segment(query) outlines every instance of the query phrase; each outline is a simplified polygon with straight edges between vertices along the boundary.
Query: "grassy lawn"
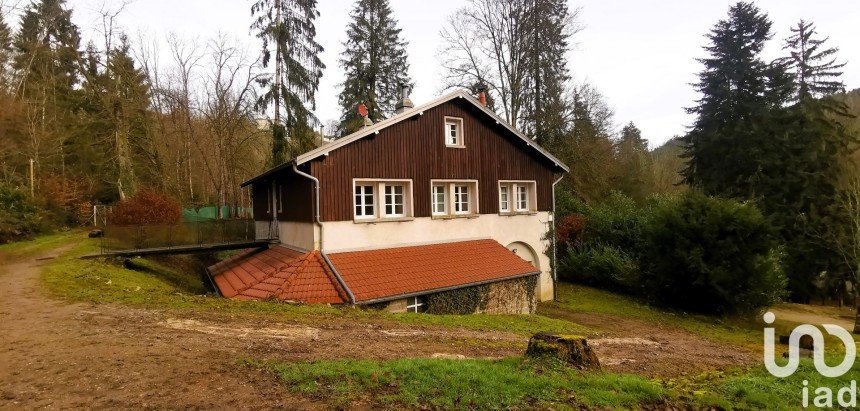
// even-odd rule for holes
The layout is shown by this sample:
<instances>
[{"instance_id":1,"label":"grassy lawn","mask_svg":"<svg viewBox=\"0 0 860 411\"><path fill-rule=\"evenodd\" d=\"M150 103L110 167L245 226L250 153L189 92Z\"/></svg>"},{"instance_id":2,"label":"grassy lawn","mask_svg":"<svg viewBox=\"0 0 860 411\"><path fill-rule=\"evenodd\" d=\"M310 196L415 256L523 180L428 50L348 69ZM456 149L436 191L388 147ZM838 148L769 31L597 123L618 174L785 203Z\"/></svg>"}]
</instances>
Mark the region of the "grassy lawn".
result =
<instances>
[{"instance_id":1,"label":"grassy lawn","mask_svg":"<svg viewBox=\"0 0 860 411\"><path fill-rule=\"evenodd\" d=\"M521 358L507 358L500 360L471 360L405 359L386 361L345 360L290 363L247 363L252 365L268 367L293 390L311 398L327 400L331 405L347 408L353 401L368 401L374 406L397 408L404 407L446 409L573 408L577 405L606 408L632 408L638 405L660 403L667 395L667 391L657 382L636 376L598 372L580 372L553 361L537 361Z\"/></svg>"},{"instance_id":2,"label":"grassy lawn","mask_svg":"<svg viewBox=\"0 0 860 411\"><path fill-rule=\"evenodd\" d=\"M266 315L276 315L277 319L313 323L330 319L348 319L369 322L383 322L387 321L420 326L442 326L484 331L488 330L505 331L526 335L541 331L551 331L575 334L587 333L589 329L567 321L536 315L459 315L391 314L379 311L350 308L339 308L323 305L297 305L268 302L239 302L204 294L204 287L199 273L187 273L149 259L139 258L132 260L133 270L118 263L96 259L82 260L77 257L98 252L98 244L96 240L83 239L78 241L69 252L45 266L43 280L51 294L56 298L97 303L117 303L155 309L171 309ZM72 238L67 236L64 241L69 242Z\"/></svg>"},{"instance_id":3,"label":"grassy lawn","mask_svg":"<svg viewBox=\"0 0 860 411\"><path fill-rule=\"evenodd\" d=\"M725 372L713 372L681 379L653 380L634 375L603 372L587 372L575 370L556 362L523 358L507 358L500 360L405 359L386 361L344 360L288 363L243 361L246 365L266 368L272 371L292 390L309 398L323 400L338 408L349 408L352 403L370 403L371 407L439 409L464 408L482 409L545 408L560 409L588 407L593 408L628 409L651 405L665 404L681 408L756 409L791 410L801 408L803 381L808 381L810 389L809 402L815 397L814 388L829 387L834 392L860 378L858 367L840 378L822 378L815 370L811 360L803 360L797 373L786 379L773 378L763 367ZM842 360L834 358L830 363Z\"/></svg>"},{"instance_id":4,"label":"grassy lawn","mask_svg":"<svg viewBox=\"0 0 860 411\"><path fill-rule=\"evenodd\" d=\"M10 243L0 245L0 256L9 259L21 259L54 249L70 242L75 238L79 238L86 233L82 230L68 230L48 235L40 236L30 240L21 241Z\"/></svg>"},{"instance_id":5,"label":"grassy lawn","mask_svg":"<svg viewBox=\"0 0 860 411\"><path fill-rule=\"evenodd\" d=\"M243 361L245 365L270 369L291 389L310 398L324 400L332 406L345 408L355 404L392 408L464 408L487 409L512 408L637 408L650 405L666 405L694 408L715 407L727 409L798 409L802 403L802 380L808 380L812 398L816 387L827 386L837 390L860 377L857 367L847 375L834 379L819 377L810 360L804 360L799 371L791 378L781 379L770 376L762 366L663 380L628 374L577 371L551 361L516 357L497 360L402 359L385 361L335 360L290 363ZM41 238L31 242L0 246L1 255L28 256L67 244L74 244L64 256L46 262L43 279L49 291L57 298L98 303L116 303L145 308L244 314L311 324L347 320L374 323L405 324L514 332L523 335L546 330L562 333L587 334L594 331L568 321L544 316L390 314L377 311L316 305L294 305L265 302L237 302L204 294L205 288L198 275L152 259L135 259L130 266L103 260L82 260L76 257L97 251L99 242L83 238L84 232L68 232ZM625 296L581 286L562 284L559 290L560 301L541 304L574 312L601 313L678 327L711 339L761 350L762 325L755 319L705 317L651 307ZM792 324L784 323L777 326L787 330Z\"/></svg>"}]
</instances>

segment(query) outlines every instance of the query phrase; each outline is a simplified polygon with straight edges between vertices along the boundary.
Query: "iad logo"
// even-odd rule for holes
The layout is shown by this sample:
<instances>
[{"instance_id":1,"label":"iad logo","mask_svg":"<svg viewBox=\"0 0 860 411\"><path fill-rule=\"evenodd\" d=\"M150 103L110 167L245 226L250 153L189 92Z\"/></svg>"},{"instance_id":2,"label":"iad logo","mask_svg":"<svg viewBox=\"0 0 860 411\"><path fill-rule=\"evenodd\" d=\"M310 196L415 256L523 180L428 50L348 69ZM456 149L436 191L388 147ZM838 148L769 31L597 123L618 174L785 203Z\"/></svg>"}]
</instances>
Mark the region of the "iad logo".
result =
<instances>
[{"instance_id":1,"label":"iad logo","mask_svg":"<svg viewBox=\"0 0 860 411\"><path fill-rule=\"evenodd\" d=\"M826 364L824 358L824 334L816 327L809 324L804 324L794 328L789 337L788 364L781 366L776 364L775 329L770 327L764 328L764 362L767 369L774 377L785 378L796 372L800 362L800 352L801 338L808 335L813 341L813 360L817 372L823 376L833 378L839 377L847 373L852 367L856 357L856 345L850 332L839 326L831 324L821 325L829 334L838 337L845 346L845 356L841 363L833 367ZM847 407L856 407L857 401L857 389L856 381L851 381L850 386L839 389L837 399L840 406ZM833 390L828 387L819 387L814 390L816 396L813 401L815 406L826 407L833 407ZM809 407L809 392L808 381L803 380L803 407ZM763 318L767 324L773 324L776 316L771 312L766 312Z\"/></svg>"},{"instance_id":2,"label":"iad logo","mask_svg":"<svg viewBox=\"0 0 860 411\"><path fill-rule=\"evenodd\" d=\"M804 324L795 328L791 333L789 339L789 357L788 364L781 366L777 365L775 359L775 329L769 327L765 328L764 341L764 360L767 370L776 377L783 378L790 376L797 370L800 360L800 340L802 336L807 335L813 339L813 356L815 368L821 375L833 378L842 376L850 370L855 360L856 354L856 346L851 333L839 326L831 324L822 324L823 328L830 334L839 338L845 346L845 357L839 365L832 367L826 364L824 360L824 336L818 328L809 324ZM772 324L775 320L775 315L771 312L766 312L763 320L768 324Z\"/></svg>"}]
</instances>

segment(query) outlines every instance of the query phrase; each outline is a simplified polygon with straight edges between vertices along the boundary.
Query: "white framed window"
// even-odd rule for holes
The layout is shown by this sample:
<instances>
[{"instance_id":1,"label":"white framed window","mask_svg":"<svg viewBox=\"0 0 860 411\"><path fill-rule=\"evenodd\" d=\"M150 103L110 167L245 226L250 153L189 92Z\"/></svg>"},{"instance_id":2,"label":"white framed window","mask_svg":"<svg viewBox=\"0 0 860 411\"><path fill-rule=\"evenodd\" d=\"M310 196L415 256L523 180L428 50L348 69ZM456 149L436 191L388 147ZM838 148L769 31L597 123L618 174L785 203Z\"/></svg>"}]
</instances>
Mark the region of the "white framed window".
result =
<instances>
[{"instance_id":1,"label":"white framed window","mask_svg":"<svg viewBox=\"0 0 860 411\"><path fill-rule=\"evenodd\" d=\"M445 117L445 144L449 147L464 147L464 143L463 122L462 118L452 117Z\"/></svg>"},{"instance_id":2,"label":"white framed window","mask_svg":"<svg viewBox=\"0 0 860 411\"><path fill-rule=\"evenodd\" d=\"M354 193L354 217L356 221L368 222L381 221L388 219L398 219L412 216L412 180L398 179L353 179Z\"/></svg>"},{"instance_id":3,"label":"white framed window","mask_svg":"<svg viewBox=\"0 0 860 411\"><path fill-rule=\"evenodd\" d=\"M266 211L267 214L271 214L272 208L273 189L275 188L271 187L266 190L266 202L267 206Z\"/></svg>"},{"instance_id":4,"label":"white framed window","mask_svg":"<svg viewBox=\"0 0 860 411\"><path fill-rule=\"evenodd\" d=\"M399 183L389 184L387 183L382 185L384 188L384 217L401 217L405 216L405 199L404 201L405 184Z\"/></svg>"},{"instance_id":5,"label":"white framed window","mask_svg":"<svg viewBox=\"0 0 860 411\"><path fill-rule=\"evenodd\" d=\"M502 214L532 213L537 211L536 196L536 181L524 181L502 180L499 183L499 212Z\"/></svg>"},{"instance_id":6,"label":"white framed window","mask_svg":"<svg viewBox=\"0 0 860 411\"><path fill-rule=\"evenodd\" d=\"M478 184L477 180L431 180L431 208L432 216L444 218L473 216L479 213L478 200Z\"/></svg>"},{"instance_id":7,"label":"white framed window","mask_svg":"<svg viewBox=\"0 0 860 411\"><path fill-rule=\"evenodd\" d=\"M369 183L356 183L354 191L355 195L354 203L355 207L355 218L375 218L375 193L374 195L375 184Z\"/></svg>"},{"instance_id":8,"label":"white framed window","mask_svg":"<svg viewBox=\"0 0 860 411\"><path fill-rule=\"evenodd\" d=\"M529 204L529 192L527 186L517 184L519 185L515 185L516 189L516 211L521 212L526 211L530 211Z\"/></svg>"},{"instance_id":9,"label":"white framed window","mask_svg":"<svg viewBox=\"0 0 860 411\"><path fill-rule=\"evenodd\" d=\"M448 213L447 200L447 184L433 184L431 193L432 203L432 215L444 215Z\"/></svg>"},{"instance_id":10,"label":"white framed window","mask_svg":"<svg viewBox=\"0 0 860 411\"><path fill-rule=\"evenodd\" d=\"M500 203L500 212L510 212L510 193L509 195L510 185L500 185L499 189Z\"/></svg>"},{"instance_id":11,"label":"white framed window","mask_svg":"<svg viewBox=\"0 0 860 411\"><path fill-rule=\"evenodd\" d=\"M424 298L420 296L412 297L407 298L407 302L406 311L410 313L417 313L424 312L426 308Z\"/></svg>"},{"instance_id":12,"label":"white framed window","mask_svg":"<svg viewBox=\"0 0 860 411\"><path fill-rule=\"evenodd\" d=\"M470 214L470 185L462 184L454 184L454 214Z\"/></svg>"}]
</instances>

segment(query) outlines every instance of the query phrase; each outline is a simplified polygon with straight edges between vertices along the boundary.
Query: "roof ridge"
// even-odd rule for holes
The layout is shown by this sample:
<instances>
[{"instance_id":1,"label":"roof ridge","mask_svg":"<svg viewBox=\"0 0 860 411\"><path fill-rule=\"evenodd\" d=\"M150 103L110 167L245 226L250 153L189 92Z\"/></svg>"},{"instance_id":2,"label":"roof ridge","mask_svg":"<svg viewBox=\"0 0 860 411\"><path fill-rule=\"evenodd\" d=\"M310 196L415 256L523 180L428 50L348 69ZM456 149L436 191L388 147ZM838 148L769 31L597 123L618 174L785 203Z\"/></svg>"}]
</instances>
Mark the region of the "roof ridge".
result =
<instances>
[{"instance_id":1,"label":"roof ridge","mask_svg":"<svg viewBox=\"0 0 860 411\"><path fill-rule=\"evenodd\" d=\"M295 269L273 293L273 295L277 295L279 300L281 300L286 291L292 283L299 275L303 273L310 263L309 260L315 252L310 252L303 255L295 261L283 268L296 267Z\"/></svg>"}]
</instances>

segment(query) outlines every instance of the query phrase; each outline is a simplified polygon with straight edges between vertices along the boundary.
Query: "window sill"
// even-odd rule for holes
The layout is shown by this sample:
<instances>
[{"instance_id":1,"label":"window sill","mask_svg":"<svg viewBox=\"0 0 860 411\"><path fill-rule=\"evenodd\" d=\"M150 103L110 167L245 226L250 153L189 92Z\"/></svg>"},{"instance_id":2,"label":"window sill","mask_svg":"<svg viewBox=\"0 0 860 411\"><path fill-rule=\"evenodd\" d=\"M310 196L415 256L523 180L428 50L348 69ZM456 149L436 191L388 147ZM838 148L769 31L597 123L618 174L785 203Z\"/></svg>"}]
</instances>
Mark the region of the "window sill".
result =
<instances>
[{"instance_id":1,"label":"window sill","mask_svg":"<svg viewBox=\"0 0 860 411\"><path fill-rule=\"evenodd\" d=\"M465 147L465 145L452 145L446 144L446 148L464 149Z\"/></svg>"},{"instance_id":2,"label":"window sill","mask_svg":"<svg viewBox=\"0 0 860 411\"><path fill-rule=\"evenodd\" d=\"M375 223L396 222L404 222L413 221L415 217L394 217L390 218L377 218L357 219L353 219L354 223L359 224L371 224Z\"/></svg>"},{"instance_id":3,"label":"window sill","mask_svg":"<svg viewBox=\"0 0 860 411\"><path fill-rule=\"evenodd\" d=\"M465 218L470 219L475 218L479 218L480 214L451 214L447 215L433 215L431 218L435 220L447 220Z\"/></svg>"},{"instance_id":4,"label":"window sill","mask_svg":"<svg viewBox=\"0 0 860 411\"><path fill-rule=\"evenodd\" d=\"M536 215L539 213L536 211L517 211L515 212L500 212L499 215L502 216L509 216L528 215Z\"/></svg>"}]
</instances>

